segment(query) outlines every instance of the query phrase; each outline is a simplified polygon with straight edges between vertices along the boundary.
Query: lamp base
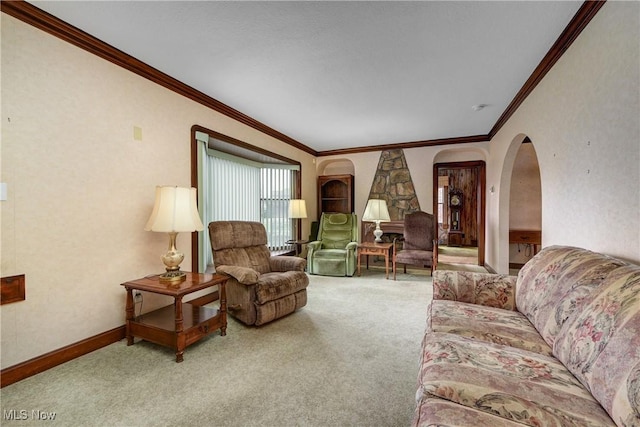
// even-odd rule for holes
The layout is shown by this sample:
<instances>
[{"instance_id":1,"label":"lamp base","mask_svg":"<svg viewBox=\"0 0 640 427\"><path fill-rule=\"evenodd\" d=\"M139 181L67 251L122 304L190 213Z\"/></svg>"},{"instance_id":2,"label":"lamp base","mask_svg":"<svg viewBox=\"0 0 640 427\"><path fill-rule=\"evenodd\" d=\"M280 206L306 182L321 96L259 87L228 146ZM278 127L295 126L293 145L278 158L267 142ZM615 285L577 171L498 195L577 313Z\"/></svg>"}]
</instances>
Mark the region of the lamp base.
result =
<instances>
[{"instance_id":1,"label":"lamp base","mask_svg":"<svg viewBox=\"0 0 640 427\"><path fill-rule=\"evenodd\" d=\"M373 233L375 237L375 243L381 243L382 241L381 237L383 234L383 232L380 227L380 221L376 221L376 228Z\"/></svg>"},{"instance_id":2,"label":"lamp base","mask_svg":"<svg viewBox=\"0 0 640 427\"><path fill-rule=\"evenodd\" d=\"M184 258L184 254L176 250L175 244L176 240L177 232L169 232L170 241L169 245L169 249L161 258L166 267L166 272L160 275L159 279L161 283L176 284L186 280L186 273L180 271L180 264Z\"/></svg>"},{"instance_id":3,"label":"lamp base","mask_svg":"<svg viewBox=\"0 0 640 427\"><path fill-rule=\"evenodd\" d=\"M168 271L160 275L159 278L160 283L172 284L176 284L186 280L186 273L179 270L172 271Z\"/></svg>"}]
</instances>

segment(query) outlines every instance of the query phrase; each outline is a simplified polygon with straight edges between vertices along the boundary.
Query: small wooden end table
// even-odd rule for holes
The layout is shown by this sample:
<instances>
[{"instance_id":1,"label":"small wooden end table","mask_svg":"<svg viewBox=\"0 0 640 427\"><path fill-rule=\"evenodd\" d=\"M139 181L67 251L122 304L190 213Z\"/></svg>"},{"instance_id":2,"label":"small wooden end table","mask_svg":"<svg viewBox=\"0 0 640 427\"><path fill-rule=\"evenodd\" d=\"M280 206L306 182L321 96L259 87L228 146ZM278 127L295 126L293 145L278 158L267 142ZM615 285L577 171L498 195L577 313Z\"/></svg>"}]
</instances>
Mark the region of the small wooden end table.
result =
<instances>
[{"instance_id":1,"label":"small wooden end table","mask_svg":"<svg viewBox=\"0 0 640 427\"><path fill-rule=\"evenodd\" d=\"M160 283L158 274L120 284L127 290L126 303L126 327L127 345L133 345L135 336L176 350L176 362L182 362L185 348L211 333L220 329L222 337L226 335L227 322L225 285L228 280L227 276L215 274L203 274L187 272L186 280L174 284ZM174 304L134 317L134 305L133 290L137 290L170 296L174 297ZM182 302L183 296L213 286L218 286L218 290L204 296L185 303ZM203 305L220 300L220 308L206 307Z\"/></svg>"},{"instance_id":2,"label":"small wooden end table","mask_svg":"<svg viewBox=\"0 0 640 427\"><path fill-rule=\"evenodd\" d=\"M301 246L309 243L311 241L307 240L298 240L292 239L294 240L289 240L284 243L294 245L296 246L295 255L295 256L299 256L301 254L302 250L301 251Z\"/></svg>"},{"instance_id":3,"label":"small wooden end table","mask_svg":"<svg viewBox=\"0 0 640 427\"><path fill-rule=\"evenodd\" d=\"M389 277L389 259L392 251L393 243L384 243L365 242L358 244L357 252L358 262L358 277L361 273L361 256L366 254L366 266L368 270L369 264L369 255L377 255L384 256L385 260L386 279L390 278Z\"/></svg>"}]
</instances>

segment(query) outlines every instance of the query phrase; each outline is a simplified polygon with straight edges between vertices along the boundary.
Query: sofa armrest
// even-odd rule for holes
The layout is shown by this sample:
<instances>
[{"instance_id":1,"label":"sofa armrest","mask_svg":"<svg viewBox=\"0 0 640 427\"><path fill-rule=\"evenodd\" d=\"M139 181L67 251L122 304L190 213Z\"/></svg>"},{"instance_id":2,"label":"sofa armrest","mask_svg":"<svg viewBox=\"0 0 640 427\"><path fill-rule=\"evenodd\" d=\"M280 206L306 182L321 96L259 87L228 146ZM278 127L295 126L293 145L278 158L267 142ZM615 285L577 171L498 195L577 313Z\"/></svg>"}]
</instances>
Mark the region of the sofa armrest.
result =
<instances>
[{"instance_id":1,"label":"sofa armrest","mask_svg":"<svg viewBox=\"0 0 640 427\"><path fill-rule=\"evenodd\" d=\"M272 256L269 261L270 263L270 270L274 272L299 271L304 271L306 266L306 259L298 257L290 256Z\"/></svg>"},{"instance_id":2,"label":"sofa armrest","mask_svg":"<svg viewBox=\"0 0 640 427\"><path fill-rule=\"evenodd\" d=\"M358 243L352 241L347 244L345 248L348 251L354 251L357 249Z\"/></svg>"},{"instance_id":3,"label":"sofa armrest","mask_svg":"<svg viewBox=\"0 0 640 427\"><path fill-rule=\"evenodd\" d=\"M517 277L505 275L485 273L479 273L445 270L437 270L433 272L433 299L436 300L440 299L451 300L511 310L515 310L515 289Z\"/></svg>"},{"instance_id":4,"label":"sofa armrest","mask_svg":"<svg viewBox=\"0 0 640 427\"><path fill-rule=\"evenodd\" d=\"M253 269L245 267L226 265L221 265L216 267L216 272L221 274L225 274L230 276L234 278L240 283L247 285L256 284L260 275L260 274Z\"/></svg>"}]
</instances>

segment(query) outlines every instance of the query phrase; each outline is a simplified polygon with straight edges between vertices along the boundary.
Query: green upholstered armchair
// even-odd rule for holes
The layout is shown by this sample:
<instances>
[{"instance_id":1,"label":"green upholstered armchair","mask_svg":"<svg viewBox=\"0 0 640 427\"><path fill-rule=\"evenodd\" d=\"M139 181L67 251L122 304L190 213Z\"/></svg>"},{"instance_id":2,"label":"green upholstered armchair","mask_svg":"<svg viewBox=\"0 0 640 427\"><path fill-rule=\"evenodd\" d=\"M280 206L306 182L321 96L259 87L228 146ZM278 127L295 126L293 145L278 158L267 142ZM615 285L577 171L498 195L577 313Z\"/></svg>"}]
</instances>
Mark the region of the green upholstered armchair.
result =
<instances>
[{"instance_id":1,"label":"green upholstered armchair","mask_svg":"<svg viewBox=\"0 0 640 427\"><path fill-rule=\"evenodd\" d=\"M333 276L354 276L357 264L357 242L358 238L357 223L357 216L353 213L349 214L341 213L322 213L319 224L317 240L308 243L307 268L310 274Z\"/></svg>"}]
</instances>

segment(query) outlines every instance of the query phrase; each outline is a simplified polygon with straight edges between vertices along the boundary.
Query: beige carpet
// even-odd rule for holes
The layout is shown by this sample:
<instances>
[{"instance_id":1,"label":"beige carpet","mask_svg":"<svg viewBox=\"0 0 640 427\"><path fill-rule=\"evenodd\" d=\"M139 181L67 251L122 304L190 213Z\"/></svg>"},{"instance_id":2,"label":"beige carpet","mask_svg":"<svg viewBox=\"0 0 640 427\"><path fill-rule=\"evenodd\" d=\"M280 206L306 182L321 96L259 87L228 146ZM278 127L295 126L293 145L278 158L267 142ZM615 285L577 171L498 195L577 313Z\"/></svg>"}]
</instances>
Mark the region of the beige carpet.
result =
<instances>
[{"instance_id":1,"label":"beige carpet","mask_svg":"<svg viewBox=\"0 0 640 427\"><path fill-rule=\"evenodd\" d=\"M175 364L173 351L147 342L139 342L128 348L124 340L0 390L1 411L26 411L27 420L2 420L2 426L56 425L64 426L405 426L410 424L413 413L420 344L424 330L427 304L432 295L431 278L424 271L398 275L398 281L384 280L384 270L373 267L361 277L343 278L312 276L308 292L308 305L294 314L259 328L247 327L230 319L227 337L215 334L186 349L183 363ZM32 411L54 412L55 422L34 420Z\"/></svg>"}]
</instances>

